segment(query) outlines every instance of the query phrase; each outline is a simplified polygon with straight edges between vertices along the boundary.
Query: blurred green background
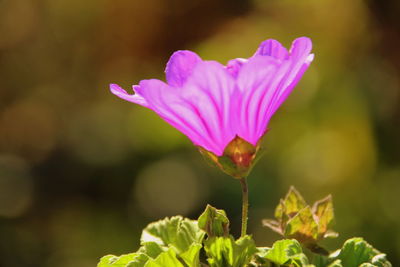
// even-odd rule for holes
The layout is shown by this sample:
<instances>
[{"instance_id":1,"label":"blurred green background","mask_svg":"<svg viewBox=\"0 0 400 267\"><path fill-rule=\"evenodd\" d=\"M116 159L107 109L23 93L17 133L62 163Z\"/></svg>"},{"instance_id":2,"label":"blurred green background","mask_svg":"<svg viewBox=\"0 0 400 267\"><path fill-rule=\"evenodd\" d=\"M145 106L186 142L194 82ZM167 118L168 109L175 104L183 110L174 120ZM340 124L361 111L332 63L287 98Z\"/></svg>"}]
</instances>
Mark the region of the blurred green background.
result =
<instances>
[{"instance_id":1,"label":"blurred green background","mask_svg":"<svg viewBox=\"0 0 400 267\"><path fill-rule=\"evenodd\" d=\"M232 222L232 232L237 235L240 227L240 186L238 182L207 165L188 139L148 110L117 98L108 91L108 83L118 83L127 88L145 78L164 78L163 70L170 54L177 49L192 49L205 59L214 59L224 63L231 58L251 56L261 41L268 38L279 39L287 48L295 37L304 36L312 37L316 57L303 79L269 124L270 129L265 139L266 153L249 177L250 197L250 214L249 229L260 246L271 245L279 236L261 226L261 219L273 216L273 208L291 185L295 185L310 203L332 192L336 209L336 230L342 235L324 245L332 249L349 237L362 236L388 255L394 266L400 266L400 210L398 200L400 193L400 58L399 1L362 0L192 0L0 0L0 266L93 267L104 254L120 254L135 251L138 247L140 231L149 222L177 214L196 219L207 203L226 210Z\"/></svg>"}]
</instances>

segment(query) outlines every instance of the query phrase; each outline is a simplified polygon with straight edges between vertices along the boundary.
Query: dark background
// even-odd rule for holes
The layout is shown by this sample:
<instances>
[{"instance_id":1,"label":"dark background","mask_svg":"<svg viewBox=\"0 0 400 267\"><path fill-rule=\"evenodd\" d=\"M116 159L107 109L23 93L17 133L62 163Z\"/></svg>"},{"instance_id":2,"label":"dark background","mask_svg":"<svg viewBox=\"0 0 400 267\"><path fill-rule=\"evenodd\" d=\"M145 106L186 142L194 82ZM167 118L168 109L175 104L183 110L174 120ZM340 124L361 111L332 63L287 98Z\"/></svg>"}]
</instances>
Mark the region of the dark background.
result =
<instances>
[{"instance_id":1,"label":"dark background","mask_svg":"<svg viewBox=\"0 0 400 267\"><path fill-rule=\"evenodd\" d=\"M0 5L0 266L93 267L104 254L120 254L135 251L138 247L140 231L149 222L177 214L196 219L207 203L226 210L231 220L232 233L238 235L240 224L240 187L238 182L207 165L188 139L148 110L117 98L108 91L108 83L118 83L127 88L145 78L164 78L163 71L170 54L177 49L192 49L205 59L213 59L224 63L231 58L251 56L261 41L268 38L279 39L287 48L294 38L305 35L313 39L315 60L297 87L269 124L270 130L265 139L266 153L249 177L250 203L249 232L253 234L259 246L267 246L280 237L261 226L261 219L273 216L273 208L291 185L295 185L310 203L332 192L336 209L336 228L341 237L325 244L329 249L337 248L346 239L353 236L363 236L379 249L387 253L394 266L400 266L400 211L399 207L400 185L400 58L400 1L322 0L204 0L145 0L1 0Z\"/></svg>"}]
</instances>

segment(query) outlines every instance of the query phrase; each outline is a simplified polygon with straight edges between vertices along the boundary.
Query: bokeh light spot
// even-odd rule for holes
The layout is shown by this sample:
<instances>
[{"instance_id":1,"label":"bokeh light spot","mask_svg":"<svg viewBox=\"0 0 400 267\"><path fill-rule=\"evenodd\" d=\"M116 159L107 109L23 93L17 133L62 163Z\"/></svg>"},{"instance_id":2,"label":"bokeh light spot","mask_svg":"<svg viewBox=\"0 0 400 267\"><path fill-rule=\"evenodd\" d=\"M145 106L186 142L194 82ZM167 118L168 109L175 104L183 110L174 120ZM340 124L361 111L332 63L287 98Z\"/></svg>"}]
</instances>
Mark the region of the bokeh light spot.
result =
<instances>
[{"instance_id":1,"label":"bokeh light spot","mask_svg":"<svg viewBox=\"0 0 400 267\"><path fill-rule=\"evenodd\" d=\"M375 157L372 141L367 133L360 130L361 124L357 125L357 121L355 124L341 127L343 128L329 129L329 128L317 130L304 136L292 147L287 152L282 158L281 163L280 171L283 177L289 177L293 178L304 179L310 184L322 186L323 185L331 185L351 182L353 183L360 179L368 178L375 166ZM353 130L358 133L355 139L352 135Z\"/></svg>"},{"instance_id":2,"label":"bokeh light spot","mask_svg":"<svg viewBox=\"0 0 400 267\"><path fill-rule=\"evenodd\" d=\"M11 218L17 217L23 215L28 209L32 203L33 197L33 182L29 173L29 169L25 161L17 157L6 155L0 155L0 216Z\"/></svg>"},{"instance_id":3,"label":"bokeh light spot","mask_svg":"<svg viewBox=\"0 0 400 267\"><path fill-rule=\"evenodd\" d=\"M97 105L83 109L74 114L74 119L70 120L66 137L72 152L80 159L84 162L95 165L112 164L121 160L129 149L126 143L125 136L123 128L125 116L120 108L105 104L99 104Z\"/></svg>"},{"instance_id":4,"label":"bokeh light spot","mask_svg":"<svg viewBox=\"0 0 400 267\"><path fill-rule=\"evenodd\" d=\"M133 194L141 209L150 216L157 218L179 214L183 216L187 214L199 205L201 199L205 197L203 188L196 174L189 168L178 160L168 159L147 166L138 176L135 185Z\"/></svg>"},{"instance_id":5,"label":"bokeh light spot","mask_svg":"<svg viewBox=\"0 0 400 267\"><path fill-rule=\"evenodd\" d=\"M182 134L160 118L153 112L141 107L135 107L128 116L127 130L129 142L135 150L150 151L157 151L155 152L167 151L177 147L183 143L190 144L190 141Z\"/></svg>"},{"instance_id":6,"label":"bokeh light spot","mask_svg":"<svg viewBox=\"0 0 400 267\"><path fill-rule=\"evenodd\" d=\"M0 2L0 49L14 46L27 39L34 31L38 23L38 19L37 8L33 0L14 0L10 1Z\"/></svg>"},{"instance_id":7,"label":"bokeh light spot","mask_svg":"<svg viewBox=\"0 0 400 267\"><path fill-rule=\"evenodd\" d=\"M17 103L6 108L2 114L0 114L0 150L22 156L30 161L37 162L45 159L52 150L55 144L57 132L56 119L52 110L42 103L29 100L25 100Z\"/></svg>"}]
</instances>

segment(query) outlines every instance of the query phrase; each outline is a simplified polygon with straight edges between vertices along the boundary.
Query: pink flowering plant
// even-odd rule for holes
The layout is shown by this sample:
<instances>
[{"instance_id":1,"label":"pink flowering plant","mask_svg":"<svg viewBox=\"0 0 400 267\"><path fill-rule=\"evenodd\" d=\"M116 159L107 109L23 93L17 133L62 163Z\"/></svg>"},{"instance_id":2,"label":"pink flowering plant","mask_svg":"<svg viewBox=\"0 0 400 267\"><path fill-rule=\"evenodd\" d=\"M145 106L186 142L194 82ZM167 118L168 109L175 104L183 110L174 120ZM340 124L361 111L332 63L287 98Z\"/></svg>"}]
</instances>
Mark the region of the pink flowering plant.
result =
<instances>
[{"instance_id":1,"label":"pink flowering plant","mask_svg":"<svg viewBox=\"0 0 400 267\"><path fill-rule=\"evenodd\" d=\"M292 187L285 198L281 200L275 211L275 219L264 219L263 225L282 235L284 239L276 241L271 247L257 247L251 236L247 234L248 193L247 176L260 155L261 148L261 140L267 132L270 119L292 91L314 59L311 40L305 36L295 39L289 51L277 41L270 39L262 42L252 57L231 59L226 65L213 61L202 60L196 53L189 51L177 51L171 57L166 67L166 82L155 79L145 80L134 86L132 95L114 83L110 85L111 92L122 99L138 104L155 112L164 120L188 137L204 156L208 160L223 171L240 182L242 191L242 219L241 236L237 239L230 234L229 228L230 222L225 212L209 205L196 221L178 216L168 218L149 224L143 231L141 238L141 247L135 252L119 256L109 255L102 257L97 267L198 267L202 266L219 267L267 266L348 267L387 267L391 266L385 255L374 248L361 238L348 239L341 248L335 251L329 251L319 245L321 240L339 235L331 229L334 218L332 200L329 196L309 206L298 191Z\"/></svg>"}]
</instances>

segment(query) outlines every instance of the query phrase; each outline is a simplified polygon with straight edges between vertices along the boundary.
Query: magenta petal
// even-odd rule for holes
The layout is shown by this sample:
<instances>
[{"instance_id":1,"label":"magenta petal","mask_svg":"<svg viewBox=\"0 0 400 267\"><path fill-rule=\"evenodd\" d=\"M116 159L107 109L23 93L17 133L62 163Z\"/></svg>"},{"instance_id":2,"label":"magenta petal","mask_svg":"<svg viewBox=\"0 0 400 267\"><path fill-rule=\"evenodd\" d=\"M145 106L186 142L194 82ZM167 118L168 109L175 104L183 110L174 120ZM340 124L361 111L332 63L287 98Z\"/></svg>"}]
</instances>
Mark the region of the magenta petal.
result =
<instances>
[{"instance_id":1,"label":"magenta petal","mask_svg":"<svg viewBox=\"0 0 400 267\"><path fill-rule=\"evenodd\" d=\"M149 107L157 113L165 120L187 136L194 143L218 155L222 155L224 149L227 144L233 138L234 134L232 130L228 128L230 124L229 115L230 104L229 106L230 95L224 91L233 91L234 87L233 78L224 70L223 66L217 63L201 62L185 85L184 87L173 88L166 84L158 80L144 80L140 82L140 92L149 103ZM227 136L232 137L229 141Z\"/></svg>"},{"instance_id":2,"label":"magenta petal","mask_svg":"<svg viewBox=\"0 0 400 267\"><path fill-rule=\"evenodd\" d=\"M195 112L201 119L205 129L207 129L208 135L218 147L210 151L217 155L222 155L225 147L236 135L234 124L235 113L237 110L234 97L235 89L235 82L232 76L226 70L224 66L217 62L211 61L205 61L198 64L182 90L182 97L187 104L192 107Z\"/></svg>"},{"instance_id":3,"label":"magenta petal","mask_svg":"<svg viewBox=\"0 0 400 267\"><path fill-rule=\"evenodd\" d=\"M293 89L297 84L300 80L305 72L308 68L314 57L314 55L310 54L306 61L301 67L296 74L293 80L291 80L289 84L285 86L287 86L280 94L277 99L272 111L274 113L279 107L286 99Z\"/></svg>"},{"instance_id":4,"label":"magenta petal","mask_svg":"<svg viewBox=\"0 0 400 267\"><path fill-rule=\"evenodd\" d=\"M247 59L240 58L236 58L231 60L227 63L226 68L231 75L236 78L240 70L243 65L243 64L247 62Z\"/></svg>"},{"instance_id":5,"label":"magenta petal","mask_svg":"<svg viewBox=\"0 0 400 267\"><path fill-rule=\"evenodd\" d=\"M237 130L239 135L246 140L254 145L258 142L259 138L265 133L269 120L290 93L312 61L313 57L310 53L311 49L311 41L307 38L303 37L295 40L289 53L277 42L273 40L267 40L262 44L257 52L241 69L238 78L238 86L243 94L242 101L240 107L240 125Z\"/></svg>"},{"instance_id":6,"label":"magenta petal","mask_svg":"<svg viewBox=\"0 0 400 267\"><path fill-rule=\"evenodd\" d=\"M303 62L310 53L312 48L312 44L311 40L307 37L299 37L293 41L290 51L290 57L291 57L297 60L303 60Z\"/></svg>"},{"instance_id":7,"label":"magenta petal","mask_svg":"<svg viewBox=\"0 0 400 267\"><path fill-rule=\"evenodd\" d=\"M235 83L234 79L226 70L224 66L216 62L210 61L203 61L198 63L193 72L186 82L183 87L172 87L158 80L145 80L140 83L140 93L148 102L150 107L169 123L186 135L196 144L217 155L221 156L228 143L234 138L236 134L232 125L235 121L231 119L236 117L234 114L237 110L233 103L235 103L233 95L235 91Z\"/></svg>"},{"instance_id":8,"label":"magenta petal","mask_svg":"<svg viewBox=\"0 0 400 267\"><path fill-rule=\"evenodd\" d=\"M196 53L185 50L181 50L183 51L178 51L173 54L170 58L167 64L165 72L166 72L166 79L169 85L176 87L181 87L185 83L187 79L191 74L194 68L198 62L202 61L200 57Z\"/></svg>"},{"instance_id":9,"label":"magenta petal","mask_svg":"<svg viewBox=\"0 0 400 267\"><path fill-rule=\"evenodd\" d=\"M290 69L286 75L285 80L280 89L272 108L272 113L274 113L284 101L288 96L294 87L299 81L306 70L314 58L314 54L310 54L312 47L312 43L310 39L306 37L302 37L295 39L291 47L289 56L291 63Z\"/></svg>"},{"instance_id":10,"label":"magenta petal","mask_svg":"<svg viewBox=\"0 0 400 267\"><path fill-rule=\"evenodd\" d=\"M215 144L212 141L204 128L201 120L191 108L187 106L185 102L181 98L182 88L174 88L159 80L154 79L150 80L142 80L140 83L143 95L148 101L150 109L154 111L167 122L180 131L196 144L202 146L211 150L216 148Z\"/></svg>"},{"instance_id":11,"label":"magenta petal","mask_svg":"<svg viewBox=\"0 0 400 267\"><path fill-rule=\"evenodd\" d=\"M110 91L115 95L125 100L138 104L143 106L148 107L147 101L141 96L137 94L133 94L133 95L128 94L126 90L122 89L119 85L115 84L110 84ZM138 90L138 86L134 86L133 88Z\"/></svg>"},{"instance_id":12,"label":"magenta petal","mask_svg":"<svg viewBox=\"0 0 400 267\"><path fill-rule=\"evenodd\" d=\"M256 145L259 139L265 132L268 120L266 118L271 116L268 113L271 103L278 88L290 65L286 62L282 63L278 60L272 57L262 56L255 56L248 61L242 68L237 79L237 84L242 93L242 97L241 104L239 108L240 112L238 119L240 123L237 128L238 135L250 143Z\"/></svg>"},{"instance_id":13,"label":"magenta petal","mask_svg":"<svg viewBox=\"0 0 400 267\"><path fill-rule=\"evenodd\" d=\"M259 47L254 56L259 55L264 56L268 56L275 57L273 58L284 60L282 59L287 59L289 54L286 48L281 45L278 41L271 39L270 39L261 43Z\"/></svg>"},{"instance_id":14,"label":"magenta petal","mask_svg":"<svg viewBox=\"0 0 400 267\"><path fill-rule=\"evenodd\" d=\"M184 134L195 144L219 156L223 155L226 147L237 135L251 144L256 145L265 132L270 118L291 92L313 60L314 55L310 54L312 45L310 39L302 37L294 41L289 52L278 42L274 40L267 40L262 43L253 57L249 59L234 59L228 62L226 67L214 61L204 61L194 53L189 51L178 51L171 56L166 68L166 76L168 84L158 80L142 80L138 86L134 86L135 94L129 94L119 86L114 84L109 85L112 93L124 99L152 109L162 118Z\"/></svg>"}]
</instances>

